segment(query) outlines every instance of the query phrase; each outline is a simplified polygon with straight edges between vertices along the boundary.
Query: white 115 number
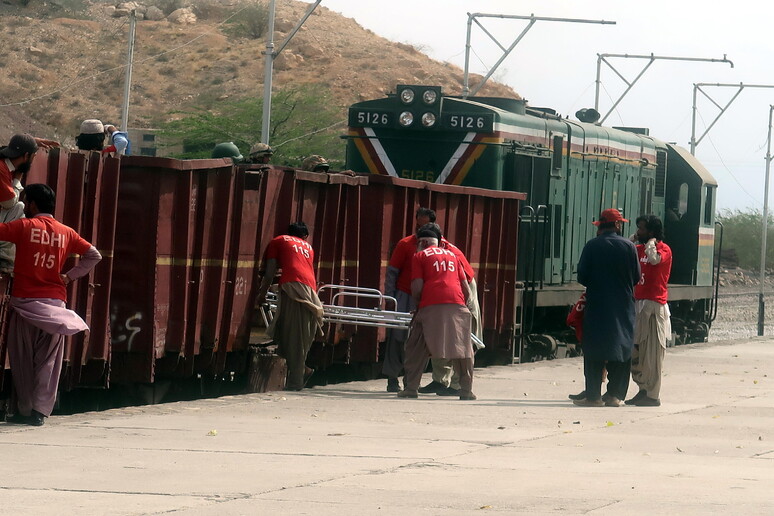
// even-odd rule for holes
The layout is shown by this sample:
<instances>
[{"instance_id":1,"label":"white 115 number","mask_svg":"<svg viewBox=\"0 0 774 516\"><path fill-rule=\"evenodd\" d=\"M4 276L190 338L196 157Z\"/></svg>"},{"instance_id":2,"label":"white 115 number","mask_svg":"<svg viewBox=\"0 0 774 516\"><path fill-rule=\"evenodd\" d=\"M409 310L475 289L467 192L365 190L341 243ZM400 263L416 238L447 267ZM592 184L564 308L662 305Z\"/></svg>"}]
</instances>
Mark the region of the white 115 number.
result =
<instances>
[{"instance_id":1,"label":"white 115 number","mask_svg":"<svg viewBox=\"0 0 774 516\"><path fill-rule=\"evenodd\" d=\"M38 252L34 254L34 266L38 266L50 269L54 268L55 259L55 255Z\"/></svg>"},{"instance_id":2,"label":"white 115 number","mask_svg":"<svg viewBox=\"0 0 774 516\"><path fill-rule=\"evenodd\" d=\"M451 261L445 261L434 261L433 266L438 272L443 271L455 272L455 263Z\"/></svg>"}]
</instances>

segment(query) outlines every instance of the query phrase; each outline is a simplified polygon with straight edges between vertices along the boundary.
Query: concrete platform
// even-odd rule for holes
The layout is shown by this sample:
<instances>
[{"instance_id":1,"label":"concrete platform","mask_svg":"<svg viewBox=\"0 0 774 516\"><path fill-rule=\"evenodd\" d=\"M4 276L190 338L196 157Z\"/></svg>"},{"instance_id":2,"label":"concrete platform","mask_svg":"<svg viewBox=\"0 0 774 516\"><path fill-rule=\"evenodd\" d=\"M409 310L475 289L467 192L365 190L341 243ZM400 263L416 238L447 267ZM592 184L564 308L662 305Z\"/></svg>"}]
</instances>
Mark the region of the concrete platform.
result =
<instances>
[{"instance_id":1,"label":"concrete platform","mask_svg":"<svg viewBox=\"0 0 774 516\"><path fill-rule=\"evenodd\" d=\"M65 514L133 515L146 514L199 515L309 514L342 516L380 514L590 514L641 515L774 514L774 339L761 339L671 348L667 353L661 408L582 408L571 405L566 394L582 390L582 362L575 359L476 370L474 390L480 399L473 403L430 395L405 401L385 392L385 380L315 388L304 392L246 395L50 418L42 428L0 424L0 514L26 515Z\"/></svg>"}]
</instances>

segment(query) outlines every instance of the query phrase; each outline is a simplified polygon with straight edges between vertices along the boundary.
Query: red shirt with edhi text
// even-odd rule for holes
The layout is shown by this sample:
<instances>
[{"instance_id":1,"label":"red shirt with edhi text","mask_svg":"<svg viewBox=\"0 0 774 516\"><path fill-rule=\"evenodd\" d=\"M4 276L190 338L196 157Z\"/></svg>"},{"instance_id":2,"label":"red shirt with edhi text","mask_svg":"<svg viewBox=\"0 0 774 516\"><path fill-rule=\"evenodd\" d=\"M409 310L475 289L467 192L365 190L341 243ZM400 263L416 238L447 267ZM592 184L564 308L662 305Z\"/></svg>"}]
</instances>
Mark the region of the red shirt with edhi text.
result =
<instances>
[{"instance_id":1,"label":"red shirt with edhi text","mask_svg":"<svg viewBox=\"0 0 774 516\"><path fill-rule=\"evenodd\" d=\"M465 305L465 298L462 290L461 283L466 280L464 272L456 256L452 251L435 246L431 246L415 254L412 261L412 279L423 279L423 288L418 308L438 304L456 304Z\"/></svg>"},{"instance_id":2,"label":"red shirt with edhi text","mask_svg":"<svg viewBox=\"0 0 774 516\"><path fill-rule=\"evenodd\" d=\"M586 295L584 291L581 295L579 299L573 306L566 319L566 324L575 330L576 339L580 342L582 342L583 330L583 319L586 301Z\"/></svg>"},{"instance_id":3,"label":"red shirt with edhi text","mask_svg":"<svg viewBox=\"0 0 774 516\"><path fill-rule=\"evenodd\" d=\"M14 281L12 291L13 297L28 298L51 298L66 301L66 288L60 277L64 261L71 255L85 253L92 245L82 238L71 228L57 221L51 215L43 214L27 219L19 219L6 224L0 224L0 240L16 243L16 254L14 266Z\"/></svg>"},{"instance_id":4,"label":"red shirt with edhi text","mask_svg":"<svg viewBox=\"0 0 774 516\"><path fill-rule=\"evenodd\" d=\"M310 244L304 239L287 235L281 235L271 240L267 247L265 254L265 259L275 259L282 271L279 282L280 285L290 282L299 282L307 285L315 291L317 287L313 265L314 252Z\"/></svg>"},{"instance_id":5,"label":"red shirt with edhi text","mask_svg":"<svg viewBox=\"0 0 774 516\"><path fill-rule=\"evenodd\" d=\"M400 240L393 251L388 265L400 270L396 284L396 288L410 295L412 275L411 271L413 257L416 253L417 245L417 240L416 235L412 234ZM475 273L470 264L460 249L442 237L440 247L449 249L456 255L463 268L468 283L475 278Z\"/></svg>"},{"instance_id":6,"label":"red shirt with edhi text","mask_svg":"<svg viewBox=\"0 0 774 516\"><path fill-rule=\"evenodd\" d=\"M473 280L475 276L475 273L472 267L462 251L456 246L448 241L444 237L441 240L441 247L451 250L455 255L458 259L461 264L467 280L469 282Z\"/></svg>"},{"instance_id":7,"label":"red shirt with edhi text","mask_svg":"<svg viewBox=\"0 0 774 516\"><path fill-rule=\"evenodd\" d=\"M640 264L641 274L640 280L635 286L634 297L639 300L644 299L655 301L661 304L667 303L668 295L668 281L670 276L672 261L672 252L668 245L663 242L656 242L656 250L661 256L661 260L659 264L653 265L648 262L645 252L645 245L639 243L636 247Z\"/></svg>"}]
</instances>

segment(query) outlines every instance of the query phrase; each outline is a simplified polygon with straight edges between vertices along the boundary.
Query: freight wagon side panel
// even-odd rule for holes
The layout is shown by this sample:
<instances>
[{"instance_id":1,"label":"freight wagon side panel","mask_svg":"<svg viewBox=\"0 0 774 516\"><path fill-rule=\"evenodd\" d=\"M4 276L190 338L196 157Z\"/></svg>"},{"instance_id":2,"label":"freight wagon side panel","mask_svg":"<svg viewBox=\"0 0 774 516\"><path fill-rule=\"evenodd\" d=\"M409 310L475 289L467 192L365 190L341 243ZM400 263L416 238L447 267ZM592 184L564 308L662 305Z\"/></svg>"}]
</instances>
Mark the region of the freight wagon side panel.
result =
<instances>
[{"instance_id":1,"label":"freight wagon side panel","mask_svg":"<svg viewBox=\"0 0 774 516\"><path fill-rule=\"evenodd\" d=\"M109 379L109 365L110 355L108 318L112 270L113 239L111 229L114 223L116 183L118 174L117 161L102 157L99 153L68 153L59 148L51 151L40 151L30 171L24 178L26 184L45 183L53 188L57 196L55 217L78 232L103 254L103 259L89 275L74 282L68 288L68 306L84 318L91 330L66 338L60 387L65 390L80 386L107 386ZM68 270L75 262L75 256L65 262L63 270Z\"/></svg>"}]
</instances>

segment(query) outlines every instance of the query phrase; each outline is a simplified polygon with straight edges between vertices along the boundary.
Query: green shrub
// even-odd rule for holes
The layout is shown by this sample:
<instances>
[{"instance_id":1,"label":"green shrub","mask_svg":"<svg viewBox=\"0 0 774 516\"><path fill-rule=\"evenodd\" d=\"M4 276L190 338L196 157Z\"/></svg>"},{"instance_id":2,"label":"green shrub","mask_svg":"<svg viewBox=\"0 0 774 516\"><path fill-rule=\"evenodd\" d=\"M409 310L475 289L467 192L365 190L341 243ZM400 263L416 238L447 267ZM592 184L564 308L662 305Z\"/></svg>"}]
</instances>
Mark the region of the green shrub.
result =
<instances>
[{"instance_id":1,"label":"green shrub","mask_svg":"<svg viewBox=\"0 0 774 516\"><path fill-rule=\"evenodd\" d=\"M343 163L344 147L339 137L344 125L328 128L340 119L344 122L344 114L330 104L327 87L322 85L307 85L298 87L288 88L275 92L272 103L272 122L270 134L270 144L274 147L273 164L299 166L304 157L313 154L320 154L336 163ZM170 147L184 145L187 150L175 157L196 158L207 157L216 142L233 141L245 155L252 144L260 140L262 113L262 99L253 97L238 100L215 101L199 98L200 104L194 109L183 112L168 113L166 118L181 117L177 120L160 123L160 136Z\"/></svg>"},{"instance_id":2,"label":"green shrub","mask_svg":"<svg viewBox=\"0 0 774 516\"><path fill-rule=\"evenodd\" d=\"M264 3L257 3L247 7L237 16L229 22L227 32L237 37L242 37L252 39L259 39L263 37L266 32L269 16L269 9Z\"/></svg>"},{"instance_id":3,"label":"green shrub","mask_svg":"<svg viewBox=\"0 0 774 516\"><path fill-rule=\"evenodd\" d=\"M717 220L722 223L724 228L723 237L723 250L734 249L739 260L739 267L746 269L760 270L760 260L762 225L762 212L756 209L750 209L744 211L738 210L724 210L717 214ZM769 213L767 227L767 238L766 267L771 269L774 265L774 219ZM716 241L720 239L716 237Z\"/></svg>"}]
</instances>

